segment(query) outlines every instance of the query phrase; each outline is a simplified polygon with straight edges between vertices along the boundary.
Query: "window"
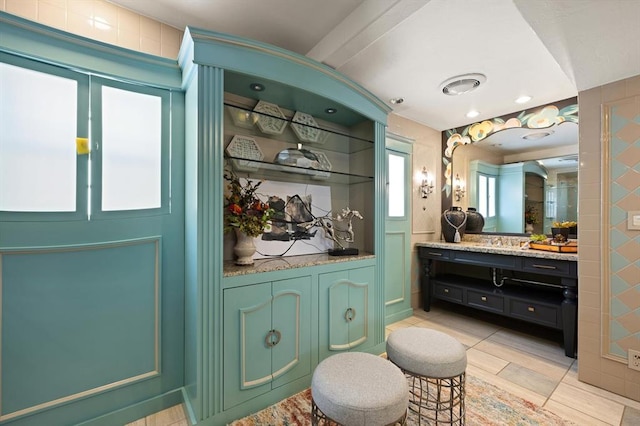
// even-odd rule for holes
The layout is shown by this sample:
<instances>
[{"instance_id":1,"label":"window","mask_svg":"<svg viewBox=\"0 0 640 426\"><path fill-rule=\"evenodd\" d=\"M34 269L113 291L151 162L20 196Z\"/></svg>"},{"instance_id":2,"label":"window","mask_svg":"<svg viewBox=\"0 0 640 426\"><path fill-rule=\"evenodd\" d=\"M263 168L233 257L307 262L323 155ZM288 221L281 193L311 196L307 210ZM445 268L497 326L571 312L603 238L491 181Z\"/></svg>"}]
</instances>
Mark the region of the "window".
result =
<instances>
[{"instance_id":1,"label":"window","mask_svg":"<svg viewBox=\"0 0 640 426\"><path fill-rule=\"evenodd\" d=\"M389 153L388 156L388 174L389 178L388 193L388 217L405 217L405 158L402 156Z\"/></svg>"},{"instance_id":2,"label":"window","mask_svg":"<svg viewBox=\"0 0 640 426\"><path fill-rule=\"evenodd\" d=\"M161 98L146 94L137 93L102 85L102 194L101 205L103 211L131 210L157 208L161 207Z\"/></svg>"},{"instance_id":3,"label":"window","mask_svg":"<svg viewBox=\"0 0 640 426\"><path fill-rule=\"evenodd\" d=\"M77 114L80 94L79 85L87 82L86 78L51 66L38 67L46 72L20 66L25 60L17 59L13 64L0 62L0 135L0 211L11 212L75 212L78 208L77 190L80 183L77 176L84 169L78 165L76 153L76 138L80 132L82 116ZM8 59L8 55L3 55L0 59Z\"/></svg>"},{"instance_id":4,"label":"window","mask_svg":"<svg viewBox=\"0 0 640 426\"><path fill-rule=\"evenodd\" d=\"M478 173L478 204L479 206L478 211L486 218L496 217L496 177L486 175Z\"/></svg>"},{"instance_id":5,"label":"window","mask_svg":"<svg viewBox=\"0 0 640 426\"><path fill-rule=\"evenodd\" d=\"M0 216L5 220L85 220L116 215L120 217L169 212L170 122L171 91L104 79L6 54L0 53L0 178ZM89 138L89 152L77 149L76 138Z\"/></svg>"}]
</instances>

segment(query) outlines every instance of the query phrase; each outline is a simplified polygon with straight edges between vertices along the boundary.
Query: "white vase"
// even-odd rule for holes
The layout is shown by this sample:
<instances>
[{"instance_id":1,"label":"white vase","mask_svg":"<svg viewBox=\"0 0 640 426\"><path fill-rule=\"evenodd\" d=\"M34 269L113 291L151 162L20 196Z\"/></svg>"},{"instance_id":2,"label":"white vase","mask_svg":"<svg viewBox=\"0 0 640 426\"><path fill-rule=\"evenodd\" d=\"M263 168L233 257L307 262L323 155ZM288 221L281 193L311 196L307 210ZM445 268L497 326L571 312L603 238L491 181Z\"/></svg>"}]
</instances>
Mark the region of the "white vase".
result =
<instances>
[{"instance_id":1,"label":"white vase","mask_svg":"<svg viewBox=\"0 0 640 426\"><path fill-rule=\"evenodd\" d=\"M534 228L533 224L528 223L526 224L525 225L525 232L528 234L532 234L534 230Z\"/></svg>"},{"instance_id":2,"label":"white vase","mask_svg":"<svg viewBox=\"0 0 640 426\"><path fill-rule=\"evenodd\" d=\"M254 262L253 256L256 251L256 248L254 242L254 237L249 236L237 229L235 230L236 238L236 244L234 247L234 252L237 257L235 263L238 265L252 265Z\"/></svg>"}]
</instances>

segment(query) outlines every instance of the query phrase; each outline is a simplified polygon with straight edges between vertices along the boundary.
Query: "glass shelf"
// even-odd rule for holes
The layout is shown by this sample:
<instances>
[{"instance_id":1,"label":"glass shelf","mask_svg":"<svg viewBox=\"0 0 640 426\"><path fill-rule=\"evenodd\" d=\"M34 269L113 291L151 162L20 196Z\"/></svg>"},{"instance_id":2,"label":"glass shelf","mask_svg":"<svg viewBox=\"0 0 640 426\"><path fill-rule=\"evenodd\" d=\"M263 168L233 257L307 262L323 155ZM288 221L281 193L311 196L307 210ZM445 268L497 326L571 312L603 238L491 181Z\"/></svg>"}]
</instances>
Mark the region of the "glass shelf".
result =
<instances>
[{"instance_id":1,"label":"glass shelf","mask_svg":"<svg viewBox=\"0 0 640 426\"><path fill-rule=\"evenodd\" d=\"M225 157L228 163L237 171L251 175L253 174L260 175L261 179L272 180L291 180L295 177L297 181L306 181L310 180L335 184L350 184L372 182L374 178L373 176L346 173L337 171L327 171L301 167L288 165L278 164L266 161L251 160L227 155ZM238 171L237 163L241 165Z\"/></svg>"},{"instance_id":2,"label":"glass shelf","mask_svg":"<svg viewBox=\"0 0 640 426\"><path fill-rule=\"evenodd\" d=\"M225 102L224 105L230 120L225 120L225 133L231 134L235 133L267 139L272 139L290 144L295 147L299 144L316 149L347 154L353 154L361 151L372 150L374 146L374 141L369 139L342 132L338 130L318 125L314 126L294 121L292 117L280 117L262 112L258 112L246 107ZM282 122L284 129L278 134L262 132L257 124L261 117ZM301 140L296 133L312 134L317 137L317 141ZM294 131L293 126L298 126L298 132Z\"/></svg>"}]
</instances>

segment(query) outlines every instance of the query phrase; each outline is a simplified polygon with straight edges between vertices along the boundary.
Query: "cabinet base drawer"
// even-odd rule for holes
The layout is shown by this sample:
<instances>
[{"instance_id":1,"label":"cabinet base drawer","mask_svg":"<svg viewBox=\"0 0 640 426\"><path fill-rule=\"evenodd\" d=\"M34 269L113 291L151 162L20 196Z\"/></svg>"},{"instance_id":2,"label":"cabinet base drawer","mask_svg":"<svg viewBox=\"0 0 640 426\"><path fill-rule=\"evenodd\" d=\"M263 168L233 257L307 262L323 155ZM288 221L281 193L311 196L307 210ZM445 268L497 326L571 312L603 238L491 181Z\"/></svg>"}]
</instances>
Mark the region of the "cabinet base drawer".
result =
<instances>
[{"instance_id":1,"label":"cabinet base drawer","mask_svg":"<svg viewBox=\"0 0 640 426\"><path fill-rule=\"evenodd\" d=\"M434 297L440 299L458 303L463 303L463 291L461 288L455 287L445 284L436 282L434 289Z\"/></svg>"},{"instance_id":2,"label":"cabinet base drawer","mask_svg":"<svg viewBox=\"0 0 640 426\"><path fill-rule=\"evenodd\" d=\"M474 307L489 311L503 313L504 311L504 300L503 296L494 294L469 290L467 293L467 304Z\"/></svg>"},{"instance_id":3,"label":"cabinet base drawer","mask_svg":"<svg viewBox=\"0 0 640 426\"><path fill-rule=\"evenodd\" d=\"M515 300L510 300L509 313L512 317L556 328L561 328L560 320L560 307L549 306L525 301Z\"/></svg>"}]
</instances>

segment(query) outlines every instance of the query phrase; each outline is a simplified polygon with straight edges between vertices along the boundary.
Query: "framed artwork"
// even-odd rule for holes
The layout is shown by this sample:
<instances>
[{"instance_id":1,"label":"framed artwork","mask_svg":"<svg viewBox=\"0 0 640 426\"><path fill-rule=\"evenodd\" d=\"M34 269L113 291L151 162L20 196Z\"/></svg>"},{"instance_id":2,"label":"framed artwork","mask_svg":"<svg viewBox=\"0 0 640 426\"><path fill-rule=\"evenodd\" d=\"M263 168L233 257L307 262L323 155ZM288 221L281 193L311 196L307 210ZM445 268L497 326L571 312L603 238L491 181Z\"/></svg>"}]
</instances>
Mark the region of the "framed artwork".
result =
<instances>
[{"instance_id":1,"label":"framed artwork","mask_svg":"<svg viewBox=\"0 0 640 426\"><path fill-rule=\"evenodd\" d=\"M256 250L255 259L282 256L289 256L324 253L329 249L333 248L333 240L326 238L322 227L312 225L314 220L331 214L331 187L325 186L273 181L268 180L263 182L259 189L259 195L262 200L268 202L271 208L275 210L270 229L255 239Z\"/></svg>"}]
</instances>

